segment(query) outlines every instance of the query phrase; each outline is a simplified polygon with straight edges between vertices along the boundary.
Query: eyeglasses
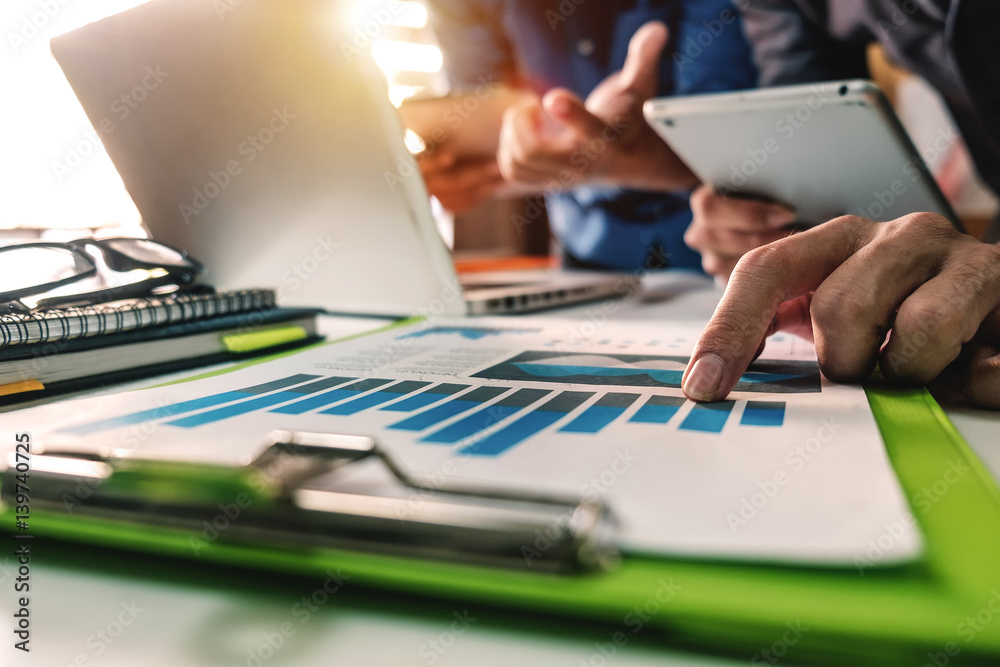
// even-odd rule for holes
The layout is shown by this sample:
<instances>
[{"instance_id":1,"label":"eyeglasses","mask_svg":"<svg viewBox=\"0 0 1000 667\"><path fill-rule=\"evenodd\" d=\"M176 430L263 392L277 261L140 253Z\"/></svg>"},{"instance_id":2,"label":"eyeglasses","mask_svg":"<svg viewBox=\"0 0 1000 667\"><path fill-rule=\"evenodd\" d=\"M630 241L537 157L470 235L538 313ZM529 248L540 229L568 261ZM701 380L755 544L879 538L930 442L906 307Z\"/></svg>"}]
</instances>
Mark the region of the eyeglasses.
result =
<instances>
[{"instance_id":1,"label":"eyeglasses","mask_svg":"<svg viewBox=\"0 0 1000 667\"><path fill-rule=\"evenodd\" d=\"M0 247L0 312L14 313L90 304L149 295L169 286L179 289L192 284L203 269L202 265L182 251L162 243L146 239L123 238L81 239L65 243L53 242L37 242ZM108 269L133 279L122 283L84 292L61 289L68 285L87 288L87 279L98 277L98 265L88 248L96 248Z\"/></svg>"}]
</instances>

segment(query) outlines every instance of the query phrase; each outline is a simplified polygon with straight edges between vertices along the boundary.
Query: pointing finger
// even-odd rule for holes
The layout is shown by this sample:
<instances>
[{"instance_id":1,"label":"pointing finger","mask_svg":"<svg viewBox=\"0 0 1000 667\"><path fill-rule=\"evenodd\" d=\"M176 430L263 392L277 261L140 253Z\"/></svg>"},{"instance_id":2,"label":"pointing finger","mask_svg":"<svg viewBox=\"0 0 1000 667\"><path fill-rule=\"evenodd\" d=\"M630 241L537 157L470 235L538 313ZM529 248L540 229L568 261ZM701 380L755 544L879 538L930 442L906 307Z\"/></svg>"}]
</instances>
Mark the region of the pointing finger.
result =
<instances>
[{"instance_id":1,"label":"pointing finger","mask_svg":"<svg viewBox=\"0 0 1000 667\"><path fill-rule=\"evenodd\" d=\"M719 400L729 393L752 360L755 352L772 327L774 318L783 303L812 292L839 266L862 246L876 223L851 216L845 216L803 233L791 236L750 252L741 259L733 273L725 293L708 325L699 338L682 381L684 392L691 399L705 401Z\"/></svg>"}]
</instances>

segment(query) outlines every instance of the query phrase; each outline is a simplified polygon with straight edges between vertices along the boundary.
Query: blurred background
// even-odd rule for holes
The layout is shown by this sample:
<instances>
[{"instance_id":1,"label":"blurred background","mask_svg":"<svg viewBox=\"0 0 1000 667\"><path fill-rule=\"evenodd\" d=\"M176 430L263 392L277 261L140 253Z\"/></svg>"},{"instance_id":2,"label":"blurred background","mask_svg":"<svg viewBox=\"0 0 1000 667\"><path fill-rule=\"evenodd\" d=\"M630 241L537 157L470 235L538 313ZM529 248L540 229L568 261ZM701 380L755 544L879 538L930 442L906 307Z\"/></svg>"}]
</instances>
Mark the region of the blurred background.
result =
<instances>
[{"instance_id":1,"label":"blurred background","mask_svg":"<svg viewBox=\"0 0 1000 667\"><path fill-rule=\"evenodd\" d=\"M4 100L0 111L0 237L0 244L40 237L56 239L86 235L142 234L139 216L109 158L48 49L49 38L142 3L138 0L102 0L98 2L68 2L64 0L5 0L0 15L4 43L0 50L0 81L4 82ZM932 149L938 131L949 115L935 93L922 81L891 66L878 49L871 50L872 73L887 92L914 139L946 193L976 235L998 208L996 200L979 182L962 142L953 142L943 154ZM427 8L422 0L399 0L391 12L382 12L391 0L353 0L343 3L338 19L359 30L380 17L388 17L390 24L376 31L371 46L373 57L388 79L390 100L397 105L409 97L442 95L450 91L442 70L442 57L428 24ZM436 206L441 232L459 257L547 255L550 243L546 224L532 224L519 233L511 219L526 208L524 200L490 201L456 220ZM236 5L241 0L218 0Z\"/></svg>"}]
</instances>

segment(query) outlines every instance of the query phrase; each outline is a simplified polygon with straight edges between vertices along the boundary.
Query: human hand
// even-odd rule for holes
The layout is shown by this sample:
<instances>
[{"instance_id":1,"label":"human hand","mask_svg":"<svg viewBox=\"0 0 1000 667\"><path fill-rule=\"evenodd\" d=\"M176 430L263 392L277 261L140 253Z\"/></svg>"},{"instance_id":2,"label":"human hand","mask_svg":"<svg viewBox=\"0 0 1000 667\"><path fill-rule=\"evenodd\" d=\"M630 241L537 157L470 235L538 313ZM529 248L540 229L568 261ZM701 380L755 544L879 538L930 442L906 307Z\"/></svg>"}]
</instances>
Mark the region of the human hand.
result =
<instances>
[{"instance_id":1,"label":"human hand","mask_svg":"<svg viewBox=\"0 0 1000 667\"><path fill-rule=\"evenodd\" d=\"M456 215L466 212L486 200L500 193L504 186L505 182L494 157L460 159L452 152L440 149L433 154L419 156L417 161L429 193L437 198L443 207Z\"/></svg>"},{"instance_id":2,"label":"human hand","mask_svg":"<svg viewBox=\"0 0 1000 667\"><path fill-rule=\"evenodd\" d=\"M693 218L684 236L685 244L702 254L702 265L705 272L727 282L739 259L749 251L787 236L795 220L795 213L782 206L748 198L726 196L717 192L708 186L702 185L693 192L690 200Z\"/></svg>"},{"instance_id":3,"label":"human hand","mask_svg":"<svg viewBox=\"0 0 1000 667\"><path fill-rule=\"evenodd\" d=\"M542 98L529 98L508 108L501 127L498 160L501 172L508 181L546 187L571 187L585 182L651 190L673 190L694 188L698 180L645 121L642 112L643 103L656 94L660 58L667 39L667 29L661 22L650 22L641 27L631 39L624 67L600 83L584 102L568 89L552 89Z\"/></svg>"},{"instance_id":4,"label":"human hand","mask_svg":"<svg viewBox=\"0 0 1000 667\"><path fill-rule=\"evenodd\" d=\"M916 213L884 224L848 215L749 252L738 263L718 308L698 341L682 381L684 392L690 399L708 401L725 398L760 349L766 336L779 330L796 330L814 338L822 372L831 380L852 382L866 379L877 363L890 381L915 384L934 382L936 387L984 408L1000 409L1000 246L983 243L956 231L944 217L928 213Z\"/></svg>"}]
</instances>

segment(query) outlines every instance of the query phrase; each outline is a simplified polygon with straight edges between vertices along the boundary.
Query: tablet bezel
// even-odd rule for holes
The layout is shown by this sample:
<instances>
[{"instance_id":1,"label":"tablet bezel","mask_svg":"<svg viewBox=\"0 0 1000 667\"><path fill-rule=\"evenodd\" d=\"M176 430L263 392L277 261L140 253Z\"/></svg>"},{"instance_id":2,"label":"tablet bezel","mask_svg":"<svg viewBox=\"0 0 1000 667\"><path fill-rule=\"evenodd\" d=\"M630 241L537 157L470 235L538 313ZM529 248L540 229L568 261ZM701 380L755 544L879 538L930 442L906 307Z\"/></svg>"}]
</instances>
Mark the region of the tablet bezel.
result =
<instances>
[{"instance_id":1,"label":"tablet bezel","mask_svg":"<svg viewBox=\"0 0 1000 667\"><path fill-rule=\"evenodd\" d=\"M867 80L847 80L716 94L652 99L644 104L644 118L703 182L732 195L757 197L784 204L796 210L804 224L816 224L847 213L882 221L920 210L941 214L962 231L961 224L880 88ZM836 173L839 186L830 188L831 175ZM783 150L792 157L771 160ZM822 162L812 160L817 153L824 155Z\"/></svg>"}]
</instances>

